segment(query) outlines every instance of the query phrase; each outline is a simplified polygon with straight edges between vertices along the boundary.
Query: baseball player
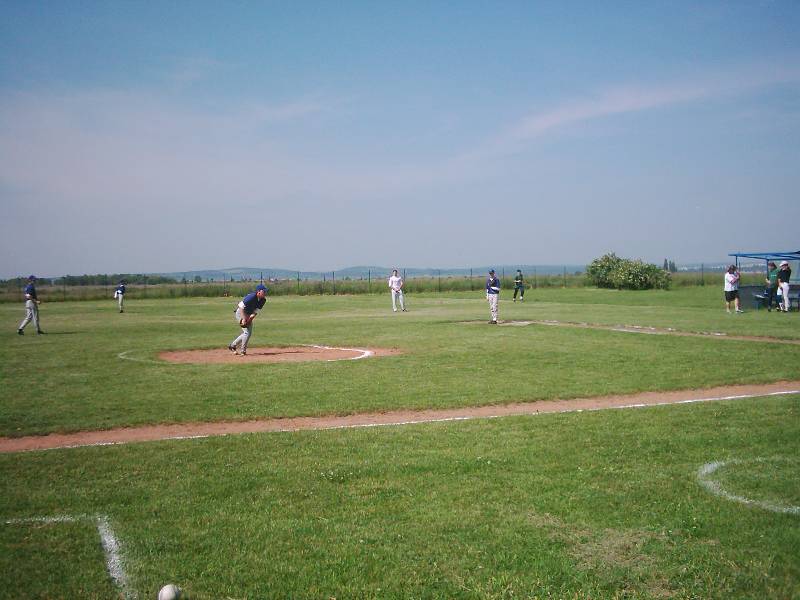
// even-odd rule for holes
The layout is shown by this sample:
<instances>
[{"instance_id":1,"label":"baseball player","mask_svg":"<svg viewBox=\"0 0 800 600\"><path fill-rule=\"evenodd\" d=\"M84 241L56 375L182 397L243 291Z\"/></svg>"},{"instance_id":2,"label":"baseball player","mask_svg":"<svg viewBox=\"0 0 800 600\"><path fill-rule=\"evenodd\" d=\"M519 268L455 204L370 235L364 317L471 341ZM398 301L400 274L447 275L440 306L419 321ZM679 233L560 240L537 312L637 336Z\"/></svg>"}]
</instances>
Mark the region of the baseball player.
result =
<instances>
[{"instance_id":1,"label":"baseball player","mask_svg":"<svg viewBox=\"0 0 800 600\"><path fill-rule=\"evenodd\" d=\"M518 291L520 298L520 302L524 301L524 291L525 289L523 277L521 270L518 269L514 281L514 286L513 301L516 302Z\"/></svg>"},{"instance_id":2,"label":"baseball player","mask_svg":"<svg viewBox=\"0 0 800 600\"><path fill-rule=\"evenodd\" d=\"M790 290L791 269L788 262L784 260L780 263L780 267L777 274L777 279L778 285L782 291L783 305L782 310L779 304L779 309L788 314L791 308L791 304L789 296Z\"/></svg>"},{"instance_id":3,"label":"baseball player","mask_svg":"<svg viewBox=\"0 0 800 600\"><path fill-rule=\"evenodd\" d=\"M489 324L497 324L498 314L498 305L500 290L500 280L496 277L494 269L489 271L486 283L486 297L490 307L491 317Z\"/></svg>"},{"instance_id":4,"label":"baseball player","mask_svg":"<svg viewBox=\"0 0 800 600\"><path fill-rule=\"evenodd\" d=\"M24 335L24 329L28 323L32 321L37 330L37 334L45 333L41 330L39 320L39 306L40 302L38 299L34 281L38 278L31 274L28 279L28 283L24 290L25 300L26 316L20 324L18 330L18 335Z\"/></svg>"},{"instance_id":5,"label":"baseball player","mask_svg":"<svg viewBox=\"0 0 800 600\"><path fill-rule=\"evenodd\" d=\"M398 275L398 270L396 269L392 270L392 275L388 280L388 285L391 291L393 311L397 313L397 304L396 302L399 298L400 307L403 313L406 311L404 304L404 296L403 287L404 283L403 278Z\"/></svg>"},{"instance_id":6,"label":"baseball player","mask_svg":"<svg viewBox=\"0 0 800 600\"><path fill-rule=\"evenodd\" d=\"M120 280L119 284L114 293L114 298L118 300L119 314L124 312L123 304L124 306L124 296L126 289L125 282L124 280Z\"/></svg>"},{"instance_id":7,"label":"baseball player","mask_svg":"<svg viewBox=\"0 0 800 600\"><path fill-rule=\"evenodd\" d=\"M246 295L238 304L236 308L235 315L242 332L228 347L230 351L238 355L246 356L248 342L253 330L253 320L264 305L266 300L266 294L268 290L263 284L259 284L254 291Z\"/></svg>"}]
</instances>

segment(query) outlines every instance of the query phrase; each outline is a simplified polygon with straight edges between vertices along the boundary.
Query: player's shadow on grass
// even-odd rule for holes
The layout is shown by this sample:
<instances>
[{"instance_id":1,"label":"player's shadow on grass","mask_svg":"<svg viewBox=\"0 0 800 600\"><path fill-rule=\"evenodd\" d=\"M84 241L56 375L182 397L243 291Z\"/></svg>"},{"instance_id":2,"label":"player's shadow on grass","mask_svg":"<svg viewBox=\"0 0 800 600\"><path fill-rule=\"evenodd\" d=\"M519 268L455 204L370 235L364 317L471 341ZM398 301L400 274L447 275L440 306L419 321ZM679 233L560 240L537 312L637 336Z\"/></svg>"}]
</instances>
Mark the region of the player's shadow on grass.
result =
<instances>
[{"instance_id":1,"label":"player's shadow on grass","mask_svg":"<svg viewBox=\"0 0 800 600\"><path fill-rule=\"evenodd\" d=\"M55 335L73 335L78 334L83 332L75 331L60 331L50 332L49 331L38 335L43 335L47 337Z\"/></svg>"}]
</instances>

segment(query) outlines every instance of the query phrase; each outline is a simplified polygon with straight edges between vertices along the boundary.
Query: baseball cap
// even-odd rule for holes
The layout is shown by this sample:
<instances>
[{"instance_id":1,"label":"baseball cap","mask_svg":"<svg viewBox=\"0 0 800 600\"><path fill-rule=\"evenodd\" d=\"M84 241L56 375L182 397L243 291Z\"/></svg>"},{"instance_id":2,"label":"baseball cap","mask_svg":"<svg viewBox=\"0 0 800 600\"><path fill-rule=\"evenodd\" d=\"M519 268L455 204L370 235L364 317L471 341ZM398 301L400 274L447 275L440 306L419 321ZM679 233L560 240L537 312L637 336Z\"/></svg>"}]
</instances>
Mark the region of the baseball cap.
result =
<instances>
[{"instance_id":1,"label":"baseball cap","mask_svg":"<svg viewBox=\"0 0 800 600\"><path fill-rule=\"evenodd\" d=\"M785 261L785 260L780 263L780 266L788 266L788 261Z\"/></svg>"},{"instance_id":2,"label":"baseball cap","mask_svg":"<svg viewBox=\"0 0 800 600\"><path fill-rule=\"evenodd\" d=\"M30 276L29 274L28 280L35 280L37 279L36 276L31 274Z\"/></svg>"},{"instance_id":3,"label":"baseball cap","mask_svg":"<svg viewBox=\"0 0 800 600\"><path fill-rule=\"evenodd\" d=\"M256 287L256 291L260 291L262 290L265 292L269 291L268 290L268 288L262 284L260 284Z\"/></svg>"},{"instance_id":4,"label":"baseball cap","mask_svg":"<svg viewBox=\"0 0 800 600\"><path fill-rule=\"evenodd\" d=\"M490 269L489 272L490 274L494 274L495 272L495 270L494 269Z\"/></svg>"}]
</instances>

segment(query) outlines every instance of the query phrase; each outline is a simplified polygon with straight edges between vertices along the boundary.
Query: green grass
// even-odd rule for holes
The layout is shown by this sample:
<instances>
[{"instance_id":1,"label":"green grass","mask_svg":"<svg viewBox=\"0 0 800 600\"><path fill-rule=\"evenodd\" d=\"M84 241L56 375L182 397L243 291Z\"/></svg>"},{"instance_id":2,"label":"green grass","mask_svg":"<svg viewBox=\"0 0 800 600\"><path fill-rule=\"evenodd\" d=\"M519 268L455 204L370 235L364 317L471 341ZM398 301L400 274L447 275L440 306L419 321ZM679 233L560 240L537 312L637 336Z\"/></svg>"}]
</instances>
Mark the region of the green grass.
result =
<instances>
[{"instance_id":1,"label":"green grass","mask_svg":"<svg viewBox=\"0 0 800 600\"><path fill-rule=\"evenodd\" d=\"M409 295L410 313L392 314L385 296L273 298L257 321L253 345L319 344L388 347L403 351L399 356L358 361L271 365L177 365L158 363L157 354L161 350L224 347L236 334L230 298L132 301L124 314L117 314L112 301L42 304L41 314L46 336L17 336L14 331L21 314L20 306L0 305L5 340L0 348L0 434L8 436L156 423L335 414L414 408L439 408L656 390L666 390L797 378L800 346L729 340L638 335L620 332L536 325L492 329L483 325L489 310L481 297L466 293L444 296ZM675 327L684 331L710 331L800 339L800 321L793 315L759 312L727 316L717 297L698 287L671 292L624 292L589 290L541 290L527 295L525 304L502 302L501 319L556 319L561 321ZM120 352L143 362L119 359Z\"/></svg>"},{"instance_id":2,"label":"green grass","mask_svg":"<svg viewBox=\"0 0 800 600\"><path fill-rule=\"evenodd\" d=\"M711 460L777 457L787 466L800 460L800 396L699 405L352 430L241 436L0 456L0 476L7 487L0 498L0 514L8 517L106 513L124 545L125 568L140 597L152 597L165 582L177 582L196 598L653 598L797 598L800 587L800 516L773 513L712 496L697 483L698 467ZM3 580L33 582L39 598L61 597L61 582L39 578L38 547L47 546L54 572L69 572L64 584L90 598L107 598L107 582L97 581L97 543L87 530L73 543L76 525L14 526L2 530ZM768 494L775 499L792 502L799 484L797 467L777 468ZM746 477L737 483L737 493L762 493ZM8 586L0 597L19 598ZM743 464L739 475L754 472Z\"/></svg>"},{"instance_id":3,"label":"green grass","mask_svg":"<svg viewBox=\"0 0 800 600\"><path fill-rule=\"evenodd\" d=\"M362 429L251 435L0 455L0 598L109 598L119 594L107 574L97 532L91 521L4 524L7 519L106 514L121 542L125 569L138 598L153 598L164 583L177 582L195 598L800 598L800 515L775 513L715 496L697 482L698 468L711 461L729 461L713 476L729 493L775 504L800 504L800 395L703 404ZM798 379L799 345L706 338L643 335L573 327L488 327L488 309L480 294L408 295L410 313L392 314L387 296L274 298L257 321L254 345L325 344L400 348L399 356L345 362L271 365L167 365L155 360L159 350L225 346L236 333L231 299L140 300L118 315L112 301L42 304L44 336L16 336L21 306L0 305L0 433L7 436L154 423L446 407ZM725 315L719 290L682 288L667 292L620 292L577 289L528 291L525 304L502 301L501 318L653 326L800 340L800 321L795 314ZM119 359L121 351L146 362Z\"/></svg>"}]
</instances>

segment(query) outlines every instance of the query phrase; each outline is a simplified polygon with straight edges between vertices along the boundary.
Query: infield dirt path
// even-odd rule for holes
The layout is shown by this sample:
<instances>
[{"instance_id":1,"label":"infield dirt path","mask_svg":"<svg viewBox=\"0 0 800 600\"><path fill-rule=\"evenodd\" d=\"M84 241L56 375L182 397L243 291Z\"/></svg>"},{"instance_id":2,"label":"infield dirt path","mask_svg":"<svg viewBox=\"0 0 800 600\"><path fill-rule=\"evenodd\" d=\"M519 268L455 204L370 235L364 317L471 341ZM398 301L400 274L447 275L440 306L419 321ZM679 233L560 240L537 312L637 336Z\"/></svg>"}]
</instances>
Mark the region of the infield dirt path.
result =
<instances>
[{"instance_id":1,"label":"infield dirt path","mask_svg":"<svg viewBox=\"0 0 800 600\"><path fill-rule=\"evenodd\" d=\"M727 386L698 390L685 390L669 392L649 392L637 394L545 401L441 410L397 411L339 416L301 417L255 420L160 425L13 438L0 438L0 452L5 453L99 445L106 445L174 439L183 439L260 432L279 432L396 425L442 421L501 417L505 416L588 411L752 398L763 396L800 393L800 381L786 381L772 384Z\"/></svg>"}]
</instances>

